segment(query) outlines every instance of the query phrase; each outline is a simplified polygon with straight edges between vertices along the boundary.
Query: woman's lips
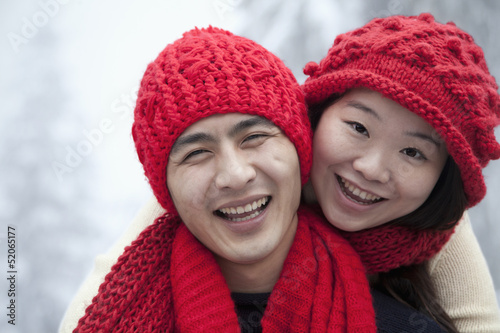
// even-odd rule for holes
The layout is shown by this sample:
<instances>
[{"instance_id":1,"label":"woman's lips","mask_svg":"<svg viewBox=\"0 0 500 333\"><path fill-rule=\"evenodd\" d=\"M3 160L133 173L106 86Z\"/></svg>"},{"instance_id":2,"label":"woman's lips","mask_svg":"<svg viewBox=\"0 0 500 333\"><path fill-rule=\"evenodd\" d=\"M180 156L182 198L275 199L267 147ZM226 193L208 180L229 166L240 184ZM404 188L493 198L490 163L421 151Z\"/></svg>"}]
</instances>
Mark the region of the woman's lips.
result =
<instances>
[{"instance_id":1,"label":"woman's lips","mask_svg":"<svg viewBox=\"0 0 500 333\"><path fill-rule=\"evenodd\" d=\"M357 187L348 181L337 175L337 179L339 183L341 189L344 195L350 200L356 203L363 205L369 205L377 203L386 199L365 191Z\"/></svg>"}]
</instances>

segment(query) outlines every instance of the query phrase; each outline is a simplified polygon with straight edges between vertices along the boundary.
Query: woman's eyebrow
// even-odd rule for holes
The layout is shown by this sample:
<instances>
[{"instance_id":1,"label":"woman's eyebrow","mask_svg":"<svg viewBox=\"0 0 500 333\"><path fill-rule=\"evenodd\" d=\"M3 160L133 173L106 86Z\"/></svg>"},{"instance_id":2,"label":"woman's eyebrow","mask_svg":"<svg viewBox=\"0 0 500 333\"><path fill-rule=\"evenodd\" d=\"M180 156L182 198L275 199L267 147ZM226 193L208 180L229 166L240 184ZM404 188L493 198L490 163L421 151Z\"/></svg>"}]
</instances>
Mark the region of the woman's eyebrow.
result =
<instances>
[{"instance_id":1,"label":"woman's eyebrow","mask_svg":"<svg viewBox=\"0 0 500 333\"><path fill-rule=\"evenodd\" d=\"M441 140L439 137L437 140L432 136L419 132L410 131L406 131L404 134L412 137L419 138L428 142L433 143L436 147L440 148L441 146Z\"/></svg>"},{"instance_id":2,"label":"woman's eyebrow","mask_svg":"<svg viewBox=\"0 0 500 333\"><path fill-rule=\"evenodd\" d=\"M211 135L206 133L200 132L196 132L198 133L195 133L178 137L174 144L173 145L170 152L170 155L174 154L180 150L185 146L188 145L195 143L202 142L216 142L216 138Z\"/></svg>"},{"instance_id":3,"label":"woman's eyebrow","mask_svg":"<svg viewBox=\"0 0 500 333\"><path fill-rule=\"evenodd\" d=\"M265 118L258 116L256 116L245 120L243 120L234 125L232 129L228 132L229 137L233 137L235 136L242 131L254 126L264 126L269 128L273 128L277 126L272 122Z\"/></svg>"},{"instance_id":4,"label":"woman's eyebrow","mask_svg":"<svg viewBox=\"0 0 500 333\"><path fill-rule=\"evenodd\" d=\"M382 120L380 116L378 115L376 111L375 111L369 107L357 101L352 100L347 102L348 107L349 106L365 112L373 116L379 120ZM404 133L406 135L422 139L429 142L434 144L438 148L442 146L439 139L437 140L432 136L419 132L408 131Z\"/></svg>"},{"instance_id":5,"label":"woman's eyebrow","mask_svg":"<svg viewBox=\"0 0 500 333\"><path fill-rule=\"evenodd\" d=\"M365 112L375 117L376 119L381 120L382 120L378 113L369 107L357 101L351 100L352 101L347 101L347 106L349 106Z\"/></svg>"}]
</instances>

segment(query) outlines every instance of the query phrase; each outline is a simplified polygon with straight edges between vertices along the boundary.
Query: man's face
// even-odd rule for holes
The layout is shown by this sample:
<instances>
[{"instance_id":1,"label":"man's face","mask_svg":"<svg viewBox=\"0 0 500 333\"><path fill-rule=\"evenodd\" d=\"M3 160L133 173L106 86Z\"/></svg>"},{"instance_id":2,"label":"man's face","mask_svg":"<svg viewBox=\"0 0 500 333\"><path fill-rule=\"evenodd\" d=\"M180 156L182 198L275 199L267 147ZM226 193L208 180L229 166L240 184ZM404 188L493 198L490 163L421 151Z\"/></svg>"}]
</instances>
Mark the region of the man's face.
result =
<instances>
[{"instance_id":1,"label":"man's face","mask_svg":"<svg viewBox=\"0 0 500 333\"><path fill-rule=\"evenodd\" d=\"M188 127L176 141L170 153L167 169L167 184L170 194L182 220L196 238L214 253L220 265L227 263L252 264L264 261L270 261L287 253L295 235L301 186L299 160L294 146L278 127L265 118L239 113L214 115L201 120Z\"/></svg>"}]
</instances>

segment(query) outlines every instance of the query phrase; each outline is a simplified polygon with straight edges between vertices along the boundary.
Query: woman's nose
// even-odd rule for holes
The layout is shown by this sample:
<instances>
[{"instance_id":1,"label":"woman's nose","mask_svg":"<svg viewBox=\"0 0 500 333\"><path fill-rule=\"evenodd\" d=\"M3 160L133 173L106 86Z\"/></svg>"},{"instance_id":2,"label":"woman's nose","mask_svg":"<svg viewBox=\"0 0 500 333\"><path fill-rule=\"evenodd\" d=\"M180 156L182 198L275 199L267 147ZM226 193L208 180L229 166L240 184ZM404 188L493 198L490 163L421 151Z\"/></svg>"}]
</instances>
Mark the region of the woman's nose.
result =
<instances>
[{"instance_id":1,"label":"woman's nose","mask_svg":"<svg viewBox=\"0 0 500 333\"><path fill-rule=\"evenodd\" d=\"M391 176L391 162L389 158L381 151L368 151L370 152L365 152L360 156L353 161L353 168L364 176L364 178L370 181L377 181L381 183L386 183L390 180Z\"/></svg>"}]
</instances>

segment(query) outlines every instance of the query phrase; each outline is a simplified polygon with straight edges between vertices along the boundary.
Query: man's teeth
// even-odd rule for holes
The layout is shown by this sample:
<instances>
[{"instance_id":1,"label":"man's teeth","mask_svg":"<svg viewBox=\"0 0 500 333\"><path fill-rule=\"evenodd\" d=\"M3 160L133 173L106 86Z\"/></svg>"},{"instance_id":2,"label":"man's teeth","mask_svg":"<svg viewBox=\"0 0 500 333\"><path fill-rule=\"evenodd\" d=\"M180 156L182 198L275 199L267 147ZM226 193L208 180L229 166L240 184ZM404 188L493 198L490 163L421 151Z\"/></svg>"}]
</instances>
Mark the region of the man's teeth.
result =
<instances>
[{"instance_id":1,"label":"man's teeth","mask_svg":"<svg viewBox=\"0 0 500 333\"><path fill-rule=\"evenodd\" d=\"M259 208L267 203L269 199L269 197L265 197L263 198L258 200L251 203L244 205L246 206L242 206L223 208L218 210L224 214L239 214L248 213ZM254 217L260 212L256 212L250 215L250 216ZM247 219L247 217L244 218Z\"/></svg>"},{"instance_id":2,"label":"man's teeth","mask_svg":"<svg viewBox=\"0 0 500 333\"><path fill-rule=\"evenodd\" d=\"M381 197L377 196L374 195L361 190L350 183L346 180L340 177L340 178L344 185L346 189L348 189L352 194L361 198L361 199L375 201L382 199Z\"/></svg>"}]
</instances>

